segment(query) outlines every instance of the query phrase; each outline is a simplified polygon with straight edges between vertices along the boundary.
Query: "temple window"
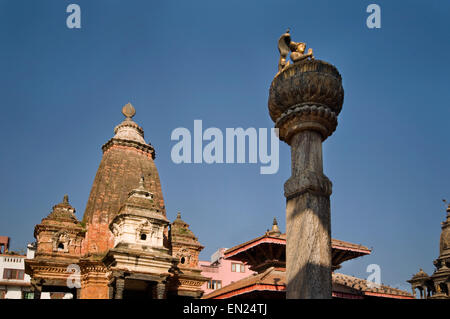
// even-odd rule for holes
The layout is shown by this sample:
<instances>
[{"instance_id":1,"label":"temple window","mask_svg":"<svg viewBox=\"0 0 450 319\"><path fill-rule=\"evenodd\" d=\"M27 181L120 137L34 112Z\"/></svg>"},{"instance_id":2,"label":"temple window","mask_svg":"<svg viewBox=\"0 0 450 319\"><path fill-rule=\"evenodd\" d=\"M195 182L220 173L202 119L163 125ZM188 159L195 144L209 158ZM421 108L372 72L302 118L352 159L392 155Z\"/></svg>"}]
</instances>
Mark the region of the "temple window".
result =
<instances>
[{"instance_id":1,"label":"temple window","mask_svg":"<svg viewBox=\"0 0 450 319\"><path fill-rule=\"evenodd\" d=\"M147 235L144 233L143 232L140 236L140 239L144 241L147 239Z\"/></svg>"},{"instance_id":2,"label":"temple window","mask_svg":"<svg viewBox=\"0 0 450 319\"><path fill-rule=\"evenodd\" d=\"M208 289L218 289L222 288L222 281L220 280L210 280L208 283Z\"/></svg>"},{"instance_id":3,"label":"temple window","mask_svg":"<svg viewBox=\"0 0 450 319\"><path fill-rule=\"evenodd\" d=\"M232 263L231 266L231 271L234 272L239 272L243 273L245 272L245 268L244 264L234 263Z\"/></svg>"},{"instance_id":4,"label":"temple window","mask_svg":"<svg viewBox=\"0 0 450 319\"><path fill-rule=\"evenodd\" d=\"M57 247L58 251L63 251L65 249L64 244L65 243L60 242Z\"/></svg>"},{"instance_id":5,"label":"temple window","mask_svg":"<svg viewBox=\"0 0 450 319\"><path fill-rule=\"evenodd\" d=\"M187 261L186 260L185 257L181 257L180 261L182 265L183 264Z\"/></svg>"}]
</instances>

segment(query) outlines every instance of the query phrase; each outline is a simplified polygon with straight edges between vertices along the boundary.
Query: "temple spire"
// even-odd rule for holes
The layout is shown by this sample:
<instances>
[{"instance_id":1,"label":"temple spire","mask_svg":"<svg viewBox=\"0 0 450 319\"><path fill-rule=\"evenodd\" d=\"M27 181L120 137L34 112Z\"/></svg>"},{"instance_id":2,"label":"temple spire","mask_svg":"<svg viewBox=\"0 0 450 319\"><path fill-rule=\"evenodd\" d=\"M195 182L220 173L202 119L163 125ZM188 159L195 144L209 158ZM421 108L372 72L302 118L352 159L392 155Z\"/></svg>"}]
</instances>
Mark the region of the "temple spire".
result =
<instances>
[{"instance_id":1,"label":"temple spire","mask_svg":"<svg viewBox=\"0 0 450 319\"><path fill-rule=\"evenodd\" d=\"M126 118L120 124L115 127L114 132L113 142L120 143L127 145L133 144L135 147L147 149L151 152L154 158L154 152L153 147L145 142L144 137L144 130L132 119L136 113L135 108L130 104L132 103L127 103L122 109L122 113ZM108 142L103 147L104 151L112 144ZM135 143L136 141L139 145Z\"/></svg>"},{"instance_id":2,"label":"temple spire","mask_svg":"<svg viewBox=\"0 0 450 319\"><path fill-rule=\"evenodd\" d=\"M277 220L274 216L272 227L272 229L267 233L271 236L275 236L277 237L281 235L281 231L279 229Z\"/></svg>"},{"instance_id":3,"label":"temple spire","mask_svg":"<svg viewBox=\"0 0 450 319\"><path fill-rule=\"evenodd\" d=\"M136 110L135 109L131 103L127 103L122 109L122 113L127 119L131 120L134 115L136 114Z\"/></svg>"}]
</instances>

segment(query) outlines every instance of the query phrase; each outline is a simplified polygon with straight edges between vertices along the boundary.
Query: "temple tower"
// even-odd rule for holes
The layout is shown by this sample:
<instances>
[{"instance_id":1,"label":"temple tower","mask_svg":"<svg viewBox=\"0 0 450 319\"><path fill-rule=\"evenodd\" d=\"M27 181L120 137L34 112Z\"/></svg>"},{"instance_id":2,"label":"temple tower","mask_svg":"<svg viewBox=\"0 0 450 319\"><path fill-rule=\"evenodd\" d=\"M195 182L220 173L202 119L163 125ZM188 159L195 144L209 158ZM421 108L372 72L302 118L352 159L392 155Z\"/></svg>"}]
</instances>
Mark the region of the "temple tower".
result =
<instances>
[{"instance_id":1,"label":"temple tower","mask_svg":"<svg viewBox=\"0 0 450 319\"><path fill-rule=\"evenodd\" d=\"M436 267L436 271L434 273L431 277L433 281L434 285L434 289L436 292L435 298L443 298L450 299L450 203L446 210L446 220L442 224L442 233L441 231L439 250L440 251L439 256L434 262L434 266Z\"/></svg>"},{"instance_id":2,"label":"temple tower","mask_svg":"<svg viewBox=\"0 0 450 319\"><path fill-rule=\"evenodd\" d=\"M126 119L114 129L115 136L102 146L103 156L93 183L83 219L87 231L83 249L83 254L102 254L115 245L113 235L109 228L110 223L128 197L128 193L137 186L142 175L145 179L144 187L151 192L156 206L165 217L165 209L159 177L154 161L155 157L155 152L151 144L145 142L143 129L131 119L135 114L135 108L129 103L121 110Z\"/></svg>"},{"instance_id":3,"label":"temple tower","mask_svg":"<svg viewBox=\"0 0 450 319\"><path fill-rule=\"evenodd\" d=\"M31 276L31 282L35 295L35 299L39 299L42 292L51 292L55 291L72 293L74 298L78 296L78 292L75 286L69 287L67 283L68 277L77 279L70 268L72 264L77 264L81 255L82 242L85 234L83 228L75 215L75 210L69 203L68 196L65 195L62 202L54 206L51 213L41 221L41 223L35 226L34 235L36 239L37 248L35 258L25 260L25 272Z\"/></svg>"},{"instance_id":4,"label":"temple tower","mask_svg":"<svg viewBox=\"0 0 450 319\"><path fill-rule=\"evenodd\" d=\"M198 298L202 296L202 292L201 287L208 279L201 275L201 269L198 265L199 254L204 247L199 243L198 239L193 232L189 229L189 225L181 219L181 213L179 212L175 220L171 223L169 236L170 238L171 253L178 261L177 269L175 271L176 277L170 282L171 290L179 296L193 298Z\"/></svg>"},{"instance_id":5,"label":"temple tower","mask_svg":"<svg viewBox=\"0 0 450 319\"><path fill-rule=\"evenodd\" d=\"M306 298L332 298L331 272L332 267L331 260L330 197L333 185L323 173L322 142L335 131L337 124L337 117L342 107L344 94L341 77L337 69L329 63L314 59L311 49L304 55L305 43L298 43L291 41L290 34L287 32L281 36L278 45L280 53L279 71L271 83L268 104L270 115L279 131L279 138L291 146L291 176L284 185L284 193L287 201L286 208L286 222L287 244L286 248L287 298L291 299ZM286 61L289 51L293 65Z\"/></svg>"},{"instance_id":6,"label":"temple tower","mask_svg":"<svg viewBox=\"0 0 450 319\"><path fill-rule=\"evenodd\" d=\"M414 296L416 293L416 289L418 289L420 293L420 298L439 299L450 299L450 203L446 210L446 220L442 224L442 230L440 238L439 251L439 256L433 263L436 269L432 275L428 276L422 269L409 280L407 282L411 284Z\"/></svg>"}]
</instances>

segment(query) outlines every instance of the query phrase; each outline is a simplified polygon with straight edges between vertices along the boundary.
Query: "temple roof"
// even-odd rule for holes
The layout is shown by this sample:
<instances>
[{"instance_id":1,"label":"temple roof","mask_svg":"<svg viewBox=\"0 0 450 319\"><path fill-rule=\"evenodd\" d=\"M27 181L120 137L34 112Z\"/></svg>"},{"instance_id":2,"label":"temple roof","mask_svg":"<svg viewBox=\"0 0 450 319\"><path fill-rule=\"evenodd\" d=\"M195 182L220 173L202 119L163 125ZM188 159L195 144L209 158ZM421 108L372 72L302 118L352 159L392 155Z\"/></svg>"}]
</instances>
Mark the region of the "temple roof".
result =
<instances>
[{"instance_id":1,"label":"temple roof","mask_svg":"<svg viewBox=\"0 0 450 319\"><path fill-rule=\"evenodd\" d=\"M61 203L54 205L51 213L46 217L42 219L41 223L36 225L34 231L34 237L37 238L39 232L45 229L62 230L71 230L76 232L80 232L83 228L81 224L78 220L75 215L75 210L69 203L68 195L64 195L63 201Z\"/></svg>"},{"instance_id":2,"label":"temple roof","mask_svg":"<svg viewBox=\"0 0 450 319\"><path fill-rule=\"evenodd\" d=\"M139 186L130 192L128 198L118 212L117 216L128 215L140 216L150 218L161 220L168 223L169 221L166 217L161 211L158 206L155 202L153 198L153 194L149 190L145 188L144 183L144 177L142 176L139 183Z\"/></svg>"},{"instance_id":3,"label":"temple roof","mask_svg":"<svg viewBox=\"0 0 450 319\"><path fill-rule=\"evenodd\" d=\"M275 236L276 237L281 235L281 231L279 230L278 223L275 217L273 220L272 229L266 233L271 236Z\"/></svg>"},{"instance_id":4,"label":"temple roof","mask_svg":"<svg viewBox=\"0 0 450 319\"><path fill-rule=\"evenodd\" d=\"M69 203L68 195L64 195L63 200L61 203L54 205L52 211L44 220L51 219L53 220L70 221L77 223L78 223L78 221L75 215L75 210Z\"/></svg>"},{"instance_id":5,"label":"temple roof","mask_svg":"<svg viewBox=\"0 0 450 319\"><path fill-rule=\"evenodd\" d=\"M128 104L121 110L126 119L114 129L115 135L102 147L103 155L92 186L83 219L87 227L87 233L84 251L100 253L105 251L113 246L113 237L109 230L109 224L127 200L129 194L139 183L141 176L145 176L144 187L152 194L156 208L164 215L166 214L160 181L158 172L154 162L154 150L152 146L144 141L144 131L131 119L135 114L134 106Z\"/></svg>"},{"instance_id":6,"label":"temple roof","mask_svg":"<svg viewBox=\"0 0 450 319\"><path fill-rule=\"evenodd\" d=\"M408 282L411 281L426 279L430 279L429 278L428 274L423 271L423 269L420 269L419 272L418 272L414 275L413 276Z\"/></svg>"},{"instance_id":7,"label":"temple roof","mask_svg":"<svg viewBox=\"0 0 450 319\"><path fill-rule=\"evenodd\" d=\"M347 275L340 273L334 272L332 275L332 279L333 285L340 285L348 287L361 292L365 296L370 296L390 298L401 298L414 299L413 295L403 290L380 284L381 285L376 285L375 283L359 278Z\"/></svg>"},{"instance_id":8,"label":"temple roof","mask_svg":"<svg viewBox=\"0 0 450 319\"><path fill-rule=\"evenodd\" d=\"M170 232L170 236L172 245L179 244L188 245L194 247L198 247L200 250L204 247L198 242L198 238L194 234L189 228L189 224L181 219L181 214L179 211L175 220L171 223Z\"/></svg>"},{"instance_id":9,"label":"temple roof","mask_svg":"<svg viewBox=\"0 0 450 319\"><path fill-rule=\"evenodd\" d=\"M272 267L263 272L255 274L230 284L220 289L214 291L204 296L203 299L225 299L246 294L251 294L255 292L278 292L284 296L286 289L285 268ZM409 292L383 285L373 285L365 280L351 276L338 273L332 273L333 297L349 298L360 297L375 297L412 299L414 298ZM341 291L347 291L343 294Z\"/></svg>"},{"instance_id":10,"label":"temple roof","mask_svg":"<svg viewBox=\"0 0 450 319\"><path fill-rule=\"evenodd\" d=\"M202 297L202 299L224 299L255 291L275 291L284 293L286 289L285 272L285 268L271 267L260 273L256 273L240 280L223 287L223 288L216 290Z\"/></svg>"},{"instance_id":11,"label":"temple roof","mask_svg":"<svg viewBox=\"0 0 450 319\"><path fill-rule=\"evenodd\" d=\"M281 261L285 261L285 256L286 234L278 235L272 231L268 231L263 235L233 247L224 252L225 258L234 260L238 260L252 265L252 268L256 269L254 264L258 262L262 263L266 263L267 259L271 260L276 259ZM332 262L334 269L337 269L342 262L362 256L370 254L371 250L365 246L340 240L332 239ZM275 256L266 256L273 252Z\"/></svg>"},{"instance_id":12,"label":"temple roof","mask_svg":"<svg viewBox=\"0 0 450 319\"><path fill-rule=\"evenodd\" d=\"M232 256L239 250L243 248L259 242L263 239L271 239L267 242L275 242L285 244L286 240L286 234L284 233L277 236L272 236L269 231L263 235L250 240L241 244L235 246L226 250L225 253L227 256L227 258ZM361 253L361 255L366 255L371 253L371 249L367 247L362 245L336 239L332 239L332 248L343 250L356 252L357 253Z\"/></svg>"}]
</instances>

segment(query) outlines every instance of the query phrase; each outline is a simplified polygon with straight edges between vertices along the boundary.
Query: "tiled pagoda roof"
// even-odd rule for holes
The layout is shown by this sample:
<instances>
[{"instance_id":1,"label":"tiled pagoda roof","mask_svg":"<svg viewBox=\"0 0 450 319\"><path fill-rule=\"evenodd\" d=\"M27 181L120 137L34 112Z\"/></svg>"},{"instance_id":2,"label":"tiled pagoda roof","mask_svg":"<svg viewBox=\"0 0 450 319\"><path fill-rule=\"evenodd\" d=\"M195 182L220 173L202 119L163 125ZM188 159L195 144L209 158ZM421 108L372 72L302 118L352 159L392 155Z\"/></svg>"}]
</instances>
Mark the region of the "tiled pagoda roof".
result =
<instances>
[{"instance_id":1,"label":"tiled pagoda roof","mask_svg":"<svg viewBox=\"0 0 450 319\"><path fill-rule=\"evenodd\" d=\"M278 236L271 235L270 231L265 233L265 234L239 245L233 247L225 251L225 258L235 260L239 260L243 262L250 262L249 257L252 253L259 254L260 248L264 249L264 246L271 245L280 245L283 250L282 254L280 254L278 259L284 261L286 240L286 234L281 234ZM334 269L337 269L342 262L362 256L367 255L371 253L371 249L365 246L340 240L332 239L332 260ZM261 260L258 258L253 258L256 260Z\"/></svg>"},{"instance_id":2,"label":"tiled pagoda roof","mask_svg":"<svg viewBox=\"0 0 450 319\"><path fill-rule=\"evenodd\" d=\"M285 268L280 268L272 267L263 272L255 274L235 282L204 296L203 299L225 299L250 293L257 292L277 292L284 295L286 288ZM333 293L333 297L350 298L379 297L388 298L413 299L414 297L409 293L405 291L384 285L372 286L366 280L339 273L332 273ZM346 288L347 293L341 293L342 287Z\"/></svg>"}]
</instances>

